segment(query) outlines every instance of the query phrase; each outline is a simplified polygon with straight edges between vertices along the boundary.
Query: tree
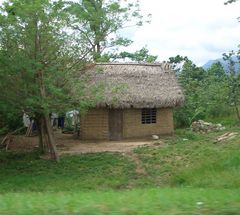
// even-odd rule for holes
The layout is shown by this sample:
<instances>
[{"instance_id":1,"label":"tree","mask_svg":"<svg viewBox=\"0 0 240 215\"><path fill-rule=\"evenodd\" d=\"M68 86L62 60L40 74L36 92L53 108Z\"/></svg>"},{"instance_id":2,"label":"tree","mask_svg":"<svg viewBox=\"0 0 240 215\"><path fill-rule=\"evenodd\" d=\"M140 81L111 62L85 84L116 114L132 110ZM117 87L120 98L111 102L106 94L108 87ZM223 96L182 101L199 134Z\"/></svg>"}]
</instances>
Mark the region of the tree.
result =
<instances>
[{"instance_id":1,"label":"tree","mask_svg":"<svg viewBox=\"0 0 240 215\"><path fill-rule=\"evenodd\" d=\"M177 75L185 94L185 103L183 107L180 107L175 110L175 114L174 115L176 123L177 121L177 126L190 126L193 120L204 117L204 109L200 101L200 96L199 92L201 88L201 85L205 77L205 72L202 67L197 67L193 62L186 57L183 57L178 55L169 59L169 62L173 65L173 69L174 69Z\"/></svg>"},{"instance_id":2,"label":"tree","mask_svg":"<svg viewBox=\"0 0 240 215\"><path fill-rule=\"evenodd\" d=\"M227 63L228 61L229 73L228 77L229 95L229 103L235 107L235 111L238 119L240 122L240 113L239 109L240 101L240 74L236 72L235 66L236 62L233 58L233 57L235 54L238 60L238 64L240 61L240 50L236 53L232 51L227 54L225 53L223 54L223 58ZM225 2L226 5L229 4L240 1L238 0L227 0L229 1ZM238 20L240 19L238 16Z\"/></svg>"},{"instance_id":3,"label":"tree","mask_svg":"<svg viewBox=\"0 0 240 215\"><path fill-rule=\"evenodd\" d=\"M238 62L240 61L240 49L237 54L233 51L229 52L228 54L224 53L223 55L223 59L228 63L228 69L229 67L227 79L228 80L229 96L229 104L233 106L235 110L238 119L240 122L240 113L239 109L240 101L240 73L236 71L235 67L236 61L232 58L235 56L237 56Z\"/></svg>"},{"instance_id":4,"label":"tree","mask_svg":"<svg viewBox=\"0 0 240 215\"><path fill-rule=\"evenodd\" d=\"M83 0L76 3L69 3L68 11L72 14L70 24L71 22L72 27L78 31L80 40L82 40L85 45L85 50L91 50L91 54L89 58L96 62L97 61L103 61L106 57L107 53L106 52L104 58L101 58L102 54L105 49L110 48L122 46L128 46L133 42L125 37L120 37L119 31L124 28L132 26L140 26L144 23L143 17L140 13L139 2L137 1L125 0L127 1L113 0ZM150 18L150 14L148 17Z\"/></svg>"},{"instance_id":5,"label":"tree","mask_svg":"<svg viewBox=\"0 0 240 215\"><path fill-rule=\"evenodd\" d=\"M85 85L86 77L81 73L82 61L84 54L81 49L81 45L75 36L73 29L69 29L66 21L67 15L64 10L65 6L63 1L39 0L7 0L0 9L0 92L0 100L4 102L5 106L11 107L17 110L22 110L29 113L37 122L39 130L39 143L40 147L43 152L50 152L53 159L59 160L58 156L49 116L51 112L65 111L74 108L82 108L88 106L94 105L94 98L98 97L100 92L95 89L87 89Z\"/></svg>"},{"instance_id":6,"label":"tree","mask_svg":"<svg viewBox=\"0 0 240 215\"><path fill-rule=\"evenodd\" d=\"M188 60L184 63L182 70L179 75L179 79L184 89L185 95L186 93L186 102L185 106L187 114L188 112L188 116L186 119L189 126L191 124L193 120L204 117L203 116L203 114L204 110L199 100L200 96L199 91L200 86L201 88L201 83L204 79L205 75L205 71L201 67L197 67L192 61Z\"/></svg>"},{"instance_id":7,"label":"tree","mask_svg":"<svg viewBox=\"0 0 240 215\"><path fill-rule=\"evenodd\" d=\"M186 57L183 57L178 55L178 56L170 58L169 61L173 66L173 70L174 69L183 88L185 96L185 103L183 107L178 107L175 111L174 117L177 123L177 126L190 126L193 120L218 117L230 114L229 113L229 102L235 107L236 113L240 113L237 112L239 105L239 89L240 81L239 74L235 72L227 75L223 67L220 63L214 63L206 72L202 67L198 67L190 60ZM231 62L231 69L228 70L233 72L235 68L233 62ZM232 58L229 59L233 60Z\"/></svg>"},{"instance_id":8,"label":"tree","mask_svg":"<svg viewBox=\"0 0 240 215\"><path fill-rule=\"evenodd\" d=\"M205 115L208 118L212 118L221 116L225 115L229 112L228 109L228 100L227 102L228 95L227 80L227 76L221 63L218 62L214 64L206 71L205 80L201 82L201 86L199 90L200 100L200 105L201 103L204 109Z\"/></svg>"},{"instance_id":9,"label":"tree","mask_svg":"<svg viewBox=\"0 0 240 215\"><path fill-rule=\"evenodd\" d=\"M143 48L139 50L134 52L135 53L125 52L127 51L122 52L114 57L114 56L111 58L120 59L125 59L123 60L127 59L135 62L144 62L151 63L155 61L156 61L156 60L158 56L156 56L149 54L149 50L145 47L143 47Z\"/></svg>"},{"instance_id":10,"label":"tree","mask_svg":"<svg viewBox=\"0 0 240 215\"><path fill-rule=\"evenodd\" d=\"M4 100L1 100L0 103L0 135L4 135L5 134L9 131L13 131L21 127L22 125L22 112L19 110L15 109L15 107L7 105Z\"/></svg>"},{"instance_id":11,"label":"tree","mask_svg":"<svg viewBox=\"0 0 240 215\"><path fill-rule=\"evenodd\" d=\"M168 63L172 65L173 70L175 71L176 75L180 75L178 74L180 73L185 62L189 61L189 60L185 55L185 57L178 55L174 57L171 57L169 58Z\"/></svg>"}]
</instances>

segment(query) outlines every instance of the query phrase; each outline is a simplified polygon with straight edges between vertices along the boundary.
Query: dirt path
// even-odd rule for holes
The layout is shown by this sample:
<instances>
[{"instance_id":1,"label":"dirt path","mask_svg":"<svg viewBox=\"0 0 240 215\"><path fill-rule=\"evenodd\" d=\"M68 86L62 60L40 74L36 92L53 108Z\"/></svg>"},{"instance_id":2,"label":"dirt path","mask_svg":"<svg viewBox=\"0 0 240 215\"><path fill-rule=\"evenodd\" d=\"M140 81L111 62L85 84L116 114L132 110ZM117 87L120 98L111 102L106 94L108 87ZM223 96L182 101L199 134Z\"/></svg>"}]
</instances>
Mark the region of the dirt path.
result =
<instances>
[{"instance_id":1,"label":"dirt path","mask_svg":"<svg viewBox=\"0 0 240 215\"><path fill-rule=\"evenodd\" d=\"M139 158L137 154L132 151L130 152L129 152L123 155L126 155L136 166L136 170L135 170L137 175L147 175L146 170L143 165L142 161Z\"/></svg>"}]
</instances>

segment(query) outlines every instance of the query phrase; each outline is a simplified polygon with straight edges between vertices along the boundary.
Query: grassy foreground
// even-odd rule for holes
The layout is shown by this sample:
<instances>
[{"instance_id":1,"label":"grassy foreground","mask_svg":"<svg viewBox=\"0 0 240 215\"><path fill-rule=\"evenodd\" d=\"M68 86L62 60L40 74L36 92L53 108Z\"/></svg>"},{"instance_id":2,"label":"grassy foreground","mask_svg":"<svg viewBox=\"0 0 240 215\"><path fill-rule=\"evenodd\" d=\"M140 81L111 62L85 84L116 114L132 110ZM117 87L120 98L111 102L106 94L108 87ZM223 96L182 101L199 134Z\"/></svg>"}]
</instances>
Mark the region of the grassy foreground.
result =
<instances>
[{"instance_id":1,"label":"grassy foreground","mask_svg":"<svg viewBox=\"0 0 240 215\"><path fill-rule=\"evenodd\" d=\"M203 215L236 215L240 214L240 190L228 190L196 189L170 188L158 189L147 189L124 191L92 192L94 191L85 192L67 193L69 192L49 193L13 193L0 195L0 214L8 215L53 214L70 214L93 215L106 215L111 214L126 215L144 215L148 214L157 215L174 215L179 214L189 215L196 214Z\"/></svg>"},{"instance_id":2,"label":"grassy foreground","mask_svg":"<svg viewBox=\"0 0 240 215\"><path fill-rule=\"evenodd\" d=\"M132 158L123 154L115 153L108 153L86 154L62 157L60 164L51 161L39 159L38 153L24 154L16 154L0 152L0 214L8 215L17 214L101 214L161 214L165 215L186 214L240 215L240 143L239 136L226 142L220 143L214 143L216 137L224 133L197 134L184 130L179 130L175 137L164 138L162 142L156 143L154 147L142 147L135 150L134 155L138 162ZM239 127L228 128L228 131L239 131ZM136 171L140 168L141 172Z\"/></svg>"}]
</instances>

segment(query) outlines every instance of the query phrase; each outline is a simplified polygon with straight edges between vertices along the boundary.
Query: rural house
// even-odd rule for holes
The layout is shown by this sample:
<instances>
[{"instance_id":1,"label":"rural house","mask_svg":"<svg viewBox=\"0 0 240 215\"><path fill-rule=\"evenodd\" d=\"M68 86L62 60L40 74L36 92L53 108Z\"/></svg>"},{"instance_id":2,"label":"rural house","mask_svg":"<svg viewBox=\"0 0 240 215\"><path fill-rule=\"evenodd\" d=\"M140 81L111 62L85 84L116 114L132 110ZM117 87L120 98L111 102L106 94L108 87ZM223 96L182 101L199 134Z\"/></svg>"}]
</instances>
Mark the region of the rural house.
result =
<instances>
[{"instance_id":1,"label":"rural house","mask_svg":"<svg viewBox=\"0 0 240 215\"><path fill-rule=\"evenodd\" d=\"M171 134L174 132L173 119L173 108L183 104L184 100L184 96L181 88L177 81L176 77L169 64L153 64L119 63L108 63L104 64L97 64L87 69L87 71L90 76L90 81L89 86L99 84L103 84L106 88L101 100L94 109L90 109L80 120L80 137L84 140L92 139L99 140L120 140L126 138L131 138L148 137L154 134L160 135L163 134Z\"/></svg>"}]
</instances>

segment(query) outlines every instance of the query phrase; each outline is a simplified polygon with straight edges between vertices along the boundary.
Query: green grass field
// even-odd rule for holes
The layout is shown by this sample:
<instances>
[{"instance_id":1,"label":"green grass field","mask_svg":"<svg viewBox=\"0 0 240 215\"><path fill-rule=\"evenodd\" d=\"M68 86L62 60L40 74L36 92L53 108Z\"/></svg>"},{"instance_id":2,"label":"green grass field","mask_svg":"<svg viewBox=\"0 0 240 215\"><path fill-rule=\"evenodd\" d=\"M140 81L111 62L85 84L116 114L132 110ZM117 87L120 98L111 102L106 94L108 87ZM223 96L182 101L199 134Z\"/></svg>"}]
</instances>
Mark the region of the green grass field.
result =
<instances>
[{"instance_id":1,"label":"green grass field","mask_svg":"<svg viewBox=\"0 0 240 215\"><path fill-rule=\"evenodd\" d=\"M207 134L196 134L186 130L178 130L175 137L166 137L161 141L165 143L156 143L154 147L142 147L135 150L134 154L140 162L136 163L131 157L117 153L108 153L86 154L62 157L61 162L57 164L52 161L39 159L38 153L24 154L16 154L0 152L0 214L10 215L15 214L97 214L156 214L171 215L180 214L235 215L240 214L240 136L226 142L214 144L215 137L227 131ZM239 127L231 127L228 131L239 131ZM140 166L145 171L139 172L135 171Z\"/></svg>"},{"instance_id":2,"label":"green grass field","mask_svg":"<svg viewBox=\"0 0 240 215\"><path fill-rule=\"evenodd\" d=\"M0 196L0 214L19 214L23 215L38 214L65 214L102 215L117 214L121 215L152 214L157 215L161 214L166 215L181 214L188 215L192 214L223 215L235 215L240 214L240 194L239 196L240 189L232 190L227 190L221 189L217 190L213 189L179 188L152 188L148 189L138 189L119 191L98 191L78 192L36 193L29 192L23 193L14 193L4 194Z\"/></svg>"}]
</instances>

